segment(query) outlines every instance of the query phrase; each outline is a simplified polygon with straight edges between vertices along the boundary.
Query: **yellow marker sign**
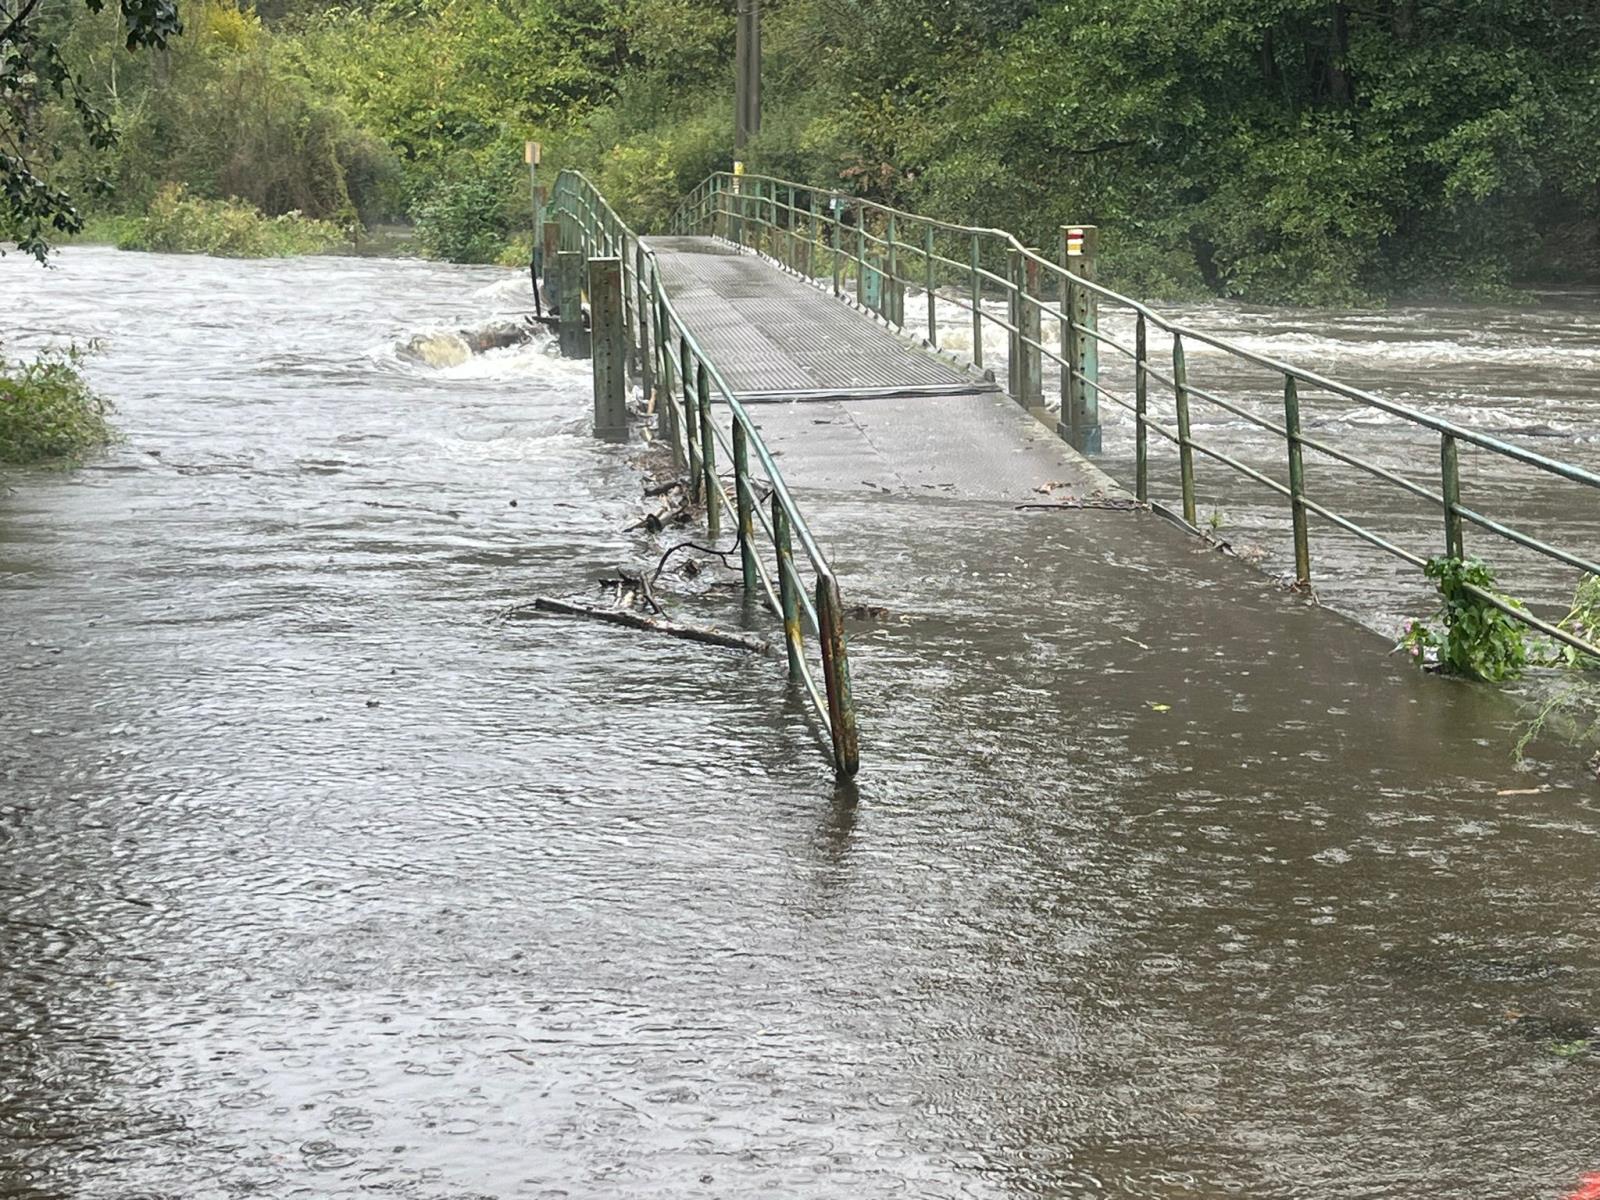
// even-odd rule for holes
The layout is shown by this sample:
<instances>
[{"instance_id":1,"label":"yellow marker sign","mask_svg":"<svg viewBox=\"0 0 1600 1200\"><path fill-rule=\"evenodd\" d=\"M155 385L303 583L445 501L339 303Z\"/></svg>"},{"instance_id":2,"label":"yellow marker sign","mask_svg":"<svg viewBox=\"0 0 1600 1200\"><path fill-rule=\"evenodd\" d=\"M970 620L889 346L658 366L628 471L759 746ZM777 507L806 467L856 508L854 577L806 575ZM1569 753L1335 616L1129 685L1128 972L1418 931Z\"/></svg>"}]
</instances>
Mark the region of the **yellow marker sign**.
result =
<instances>
[{"instance_id":1,"label":"yellow marker sign","mask_svg":"<svg viewBox=\"0 0 1600 1200\"><path fill-rule=\"evenodd\" d=\"M1067 252L1069 256L1079 256L1083 255L1084 233L1081 228L1069 228L1067 232Z\"/></svg>"},{"instance_id":2,"label":"yellow marker sign","mask_svg":"<svg viewBox=\"0 0 1600 1200\"><path fill-rule=\"evenodd\" d=\"M537 165L540 163L542 147L541 143L530 140L525 142L525 163L532 165Z\"/></svg>"}]
</instances>

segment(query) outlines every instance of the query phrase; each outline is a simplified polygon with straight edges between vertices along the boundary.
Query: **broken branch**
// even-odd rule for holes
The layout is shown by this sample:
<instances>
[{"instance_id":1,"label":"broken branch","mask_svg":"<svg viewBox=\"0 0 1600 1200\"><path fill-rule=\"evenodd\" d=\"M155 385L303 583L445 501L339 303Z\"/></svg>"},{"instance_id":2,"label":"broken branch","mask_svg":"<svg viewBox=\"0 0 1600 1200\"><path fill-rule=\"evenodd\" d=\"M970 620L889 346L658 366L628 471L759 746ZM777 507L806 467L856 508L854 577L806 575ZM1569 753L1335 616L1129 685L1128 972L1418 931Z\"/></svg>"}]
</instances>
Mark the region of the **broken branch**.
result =
<instances>
[{"instance_id":1,"label":"broken branch","mask_svg":"<svg viewBox=\"0 0 1600 1200\"><path fill-rule=\"evenodd\" d=\"M665 618L654 618L623 609L605 608L539 596L529 604L513 606L502 615L506 619L528 619L539 613L555 614L589 619L721 647L763 654L770 653L769 643L756 637L678 623Z\"/></svg>"}]
</instances>

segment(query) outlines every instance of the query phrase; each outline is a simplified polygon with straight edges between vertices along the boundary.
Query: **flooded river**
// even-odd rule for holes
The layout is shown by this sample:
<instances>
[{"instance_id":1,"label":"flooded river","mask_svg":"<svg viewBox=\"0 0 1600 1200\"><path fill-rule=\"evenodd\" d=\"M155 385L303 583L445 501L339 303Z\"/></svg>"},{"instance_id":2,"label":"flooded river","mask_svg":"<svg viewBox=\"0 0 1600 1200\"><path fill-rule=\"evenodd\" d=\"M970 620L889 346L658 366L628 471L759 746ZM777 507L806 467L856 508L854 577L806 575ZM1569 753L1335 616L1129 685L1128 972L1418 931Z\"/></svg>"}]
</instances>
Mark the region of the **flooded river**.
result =
<instances>
[{"instance_id":1,"label":"flooded river","mask_svg":"<svg viewBox=\"0 0 1600 1200\"><path fill-rule=\"evenodd\" d=\"M852 601L886 605L890 617L850 628L864 751L858 788L837 788L802 709L773 663L587 624L493 621L514 600L592 591L597 577L655 561L662 543L636 532L641 480L627 450L590 439L588 370L535 345L429 371L395 353L414 332L478 325L523 305L518 280L498 271L347 258L245 263L78 248L48 274L15 255L0 260L0 327L13 354L52 339L103 339L92 375L119 406L124 442L81 472L16 475L0 506L0 1198L193 1199L231 1197L1080 1197L1557 1200L1600 1164L1599 790L1569 753L1512 761L1519 711L1493 691L1415 674L1364 627L1289 598L1238 562L1196 548L1157 519L1110 512L1047 514L853 494L804 498ZM1552 394L1542 367L1502 362L1491 377L1426 359L1436 320L1406 310L1322 331L1365 347L1378 379L1514 398ZM1519 320L1517 338L1570 350L1551 453L1596 456L1591 349L1600 303L1572 297ZM669 580L674 606L727 624L739 619L729 593ZM1211 318L1289 337L1270 317L1216 307ZM1496 323L1460 315L1461 337Z\"/></svg>"}]
</instances>

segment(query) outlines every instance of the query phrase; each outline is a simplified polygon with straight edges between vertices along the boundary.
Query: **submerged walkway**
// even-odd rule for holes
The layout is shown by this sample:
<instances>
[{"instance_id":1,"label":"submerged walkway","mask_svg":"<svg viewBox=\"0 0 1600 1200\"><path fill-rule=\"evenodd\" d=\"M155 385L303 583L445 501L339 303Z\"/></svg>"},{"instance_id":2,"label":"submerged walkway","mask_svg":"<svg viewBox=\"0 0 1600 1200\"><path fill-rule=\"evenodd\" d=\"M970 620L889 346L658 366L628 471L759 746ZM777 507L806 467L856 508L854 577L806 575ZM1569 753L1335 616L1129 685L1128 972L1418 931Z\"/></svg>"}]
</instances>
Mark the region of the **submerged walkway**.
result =
<instances>
[{"instance_id":1,"label":"submerged walkway","mask_svg":"<svg viewBox=\"0 0 1600 1200\"><path fill-rule=\"evenodd\" d=\"M1039 490L1058 488L1078 494L1121 492L1115 483L1018 406L986 378L892 332L875 319L754 254L708 236L647 238L675 307L741 401L764 401L754 413L768 446L781 458L784 475L794 486L928 495L967 500L1039 500Z\"/></svg>"}]
</instances>

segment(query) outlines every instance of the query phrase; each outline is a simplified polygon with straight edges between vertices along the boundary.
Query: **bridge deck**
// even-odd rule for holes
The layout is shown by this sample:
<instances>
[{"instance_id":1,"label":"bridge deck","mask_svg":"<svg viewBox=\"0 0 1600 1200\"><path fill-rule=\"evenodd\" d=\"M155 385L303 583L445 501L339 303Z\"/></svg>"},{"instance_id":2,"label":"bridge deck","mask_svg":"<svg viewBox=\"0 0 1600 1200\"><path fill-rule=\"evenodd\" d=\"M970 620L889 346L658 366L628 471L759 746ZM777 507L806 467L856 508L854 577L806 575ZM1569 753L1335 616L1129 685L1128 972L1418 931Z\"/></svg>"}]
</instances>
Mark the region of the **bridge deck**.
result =
<instances>
[{"instance_id":1,"label":"bridge deck","mask_svg":"<svg viewBox=\"0 0 1600 1200\"><path fill-rule=\"evenodd\" d=\"M648 238L674 306L741 400L790 401L762 404L754 414L767 444L781 457L785 476L793 486L971 500L1039 501L1041 491L1118 493L1117 485L984 379L931 353L832 296L751 253L705 236Z\"/></svg>"},{"instance_id":2,"label":"bridge deck","mask_svg":"<svg viewBox=\"0 0 1600 1200\"><path fill-rule=\"evenodd\" d=\"M916 346L827 294L749 252L709 237L661 237L646 239L660 259L663 280L680 314L695 331L709 356L742 400L848 395L968 392L993 389L982 377Z\"/></svg>"}]
</instances>

